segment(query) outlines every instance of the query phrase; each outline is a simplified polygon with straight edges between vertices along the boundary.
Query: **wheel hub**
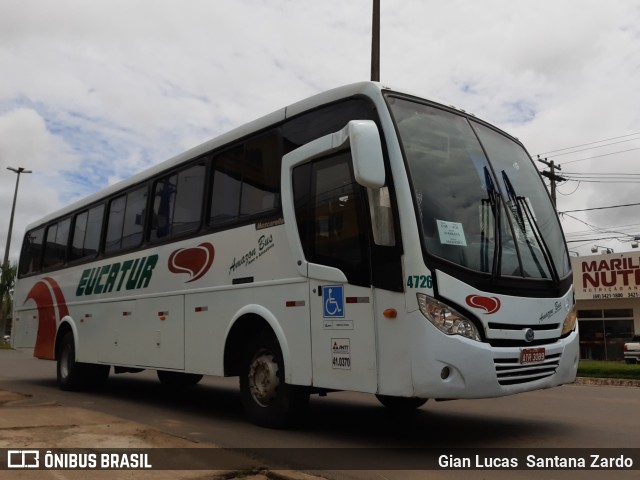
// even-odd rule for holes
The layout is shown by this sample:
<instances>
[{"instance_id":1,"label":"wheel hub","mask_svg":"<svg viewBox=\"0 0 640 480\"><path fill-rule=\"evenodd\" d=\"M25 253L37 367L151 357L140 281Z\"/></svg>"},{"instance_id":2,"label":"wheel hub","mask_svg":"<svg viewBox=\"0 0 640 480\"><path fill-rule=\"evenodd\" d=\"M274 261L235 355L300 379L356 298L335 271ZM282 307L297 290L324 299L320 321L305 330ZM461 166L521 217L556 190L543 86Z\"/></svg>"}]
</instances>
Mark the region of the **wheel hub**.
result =
<instances>
[{"instance_id":1,"label":"wheel hub","mask_svg":"<svg viewBox=\"0 0 640 480\"><path fill-rule=\"evenodd\" d=\"M251 363L248 374L249 386L250 391L256 403L264 407L268 406L271 400L276 397L277 388L280 382L278 375L278 366L272 353L265 352L257 354Z\"/></svg>"}]
</instances>

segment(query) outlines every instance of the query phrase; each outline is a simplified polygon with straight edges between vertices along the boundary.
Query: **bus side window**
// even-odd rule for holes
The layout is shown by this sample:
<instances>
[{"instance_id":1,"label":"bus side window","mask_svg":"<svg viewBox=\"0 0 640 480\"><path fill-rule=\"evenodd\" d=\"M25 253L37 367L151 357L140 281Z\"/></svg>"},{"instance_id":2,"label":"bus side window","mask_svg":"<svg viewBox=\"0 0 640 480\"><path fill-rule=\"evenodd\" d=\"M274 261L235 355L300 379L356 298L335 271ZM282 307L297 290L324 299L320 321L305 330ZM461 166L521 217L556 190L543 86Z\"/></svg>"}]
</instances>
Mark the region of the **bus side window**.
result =
<instances>
[{"instance_id":1,"label":"bus side window","mask_svg":"<svg viewBox=\"0 0 640 480\"><path fill-rule=\"evenodd\" d=\"M71 218L68 218L57 223L51 224L47 229L45 248L42 267L46 269L58 267L64 264L66 257L66 251L68 242Z\"/></svg>"},{"instance_id":2,"label":"bus side window","mask_svg":"<svg viewBox=\"0 0 640 480\"><path fill-rule=\"evenodd\" d=\"M242 180L242 167L243 147L237 147L230 150L223 152L215 157L213 161L214 168L213 179L213 188L211 198L211 205L209 221L210 225L215 226L223 225L234 221L238 218L240 209L240 200Z\"/></svg>"},{"instance_id":3,"label":"bus side window","mask_svg":"<svg viewBox=\"0 0 640 480\"><path fill-rule=\"evenodd\" d=\"M199 228L202 208L202 198L204 189L206 168L204 164L199 164L185 170L164 177L157 181L154 187L154 196L153 213L150 237L151 241L157 241L167 237L193 232Z\"/></svg>"},{"instance_id":4,"label":"bus side window","mask_svg":"<svg viewBox=\"0 0 640 480\"><path fill-rule=\"evenodd\" d=\"M71 248L69 255L69 260L76 260L89 257L94 257L98 254L104 209L104 205L100 205L78 214L75 218Z\"/></svg>"},{"instance_id":5,"label":"bus side window","mask_svg":"<svg viewBox=\"0 0 640 480\"><path fill-rule=\"evenodd\" d=\"M36 273L40 270L42 257L44 236L44 227L28 232L25 236L20 257L19 273L21 276Z\"/></svg>"},{"instance_id":6,"label":"bus side window","mask_svg":"<svg viewBox=\"0 0 640 480\"><path fill-rule=\"evenodd\" d=\"M131 191L126 194L111 200L109 208L109 215L105 246L105 253L112 253L139 246L141 244L144 225L144 214L146 205L147 187L145 186Z\"/></svg>"},{"instance_id":7,"label":"bus side window","mask_svg":"<svg viewBox=\"0 0 640 480\"><path fill-rule=\"evenodd\" d=\"M223 152L215 156L213 162L213 186L212 190L209 220L209 225L214 227L224 225L262 214L273 212L280 207L280 191L281 137L276 133L272 132L247 141L245 144Z\"/></svg>"},{"instance_id":8,"label":"bus side window","mask_svg":"<svg viewBox=\"0 0 640 480\"><path fill-rule=\"evenodd\" d=\"M370 274L369 247L367 221L368 213L365 208L363 189L355 181L349 152L344 152L295 168L293 172L294 197L296 217L305 255L309 261L337 268L344 272L350 283L365 286L371 285Z\"/></svg>"},{"instance_id":9,"label":"bus side window","mask_svg":"<svg viewBox=\"0 0 640 480\"><path fill-rule=\"evenodd\" d=\"M280 178L281 156L279 145L279 136L270 134L250 141L245 145L242 191L240 209L240 216L247 216L272 211L280 206Z\"/></svg>"}]
</instances>

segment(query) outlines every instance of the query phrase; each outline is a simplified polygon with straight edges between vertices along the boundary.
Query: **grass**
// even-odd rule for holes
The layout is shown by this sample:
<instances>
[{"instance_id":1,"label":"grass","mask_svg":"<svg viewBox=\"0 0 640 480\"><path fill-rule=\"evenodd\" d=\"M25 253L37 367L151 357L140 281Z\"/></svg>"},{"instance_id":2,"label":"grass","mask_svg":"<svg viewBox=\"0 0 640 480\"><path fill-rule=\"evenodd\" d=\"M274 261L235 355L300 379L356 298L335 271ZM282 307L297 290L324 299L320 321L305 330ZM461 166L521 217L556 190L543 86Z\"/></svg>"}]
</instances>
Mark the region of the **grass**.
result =
<instances>
[{"instance_id":1,"label":"grass","mask_svg":"<svg viewBox=\"0 0 640 480\"><path fill-rule=\"evenodd\" d=\"M0 349L10 349L12 348L10 344L0 343Z\"/></svg>"},{"instance_id":2,"label":"grass","mask_svg":"<svg viewBox=\"0 0 640 480\"><path fill-rule=\"evenodd\" d=\"M591 360L581 360L578 369L578 376L587 377L611 378L632 379L640 380L640 364L627 364L623 362Z\"/></svg>"}]
</instances>

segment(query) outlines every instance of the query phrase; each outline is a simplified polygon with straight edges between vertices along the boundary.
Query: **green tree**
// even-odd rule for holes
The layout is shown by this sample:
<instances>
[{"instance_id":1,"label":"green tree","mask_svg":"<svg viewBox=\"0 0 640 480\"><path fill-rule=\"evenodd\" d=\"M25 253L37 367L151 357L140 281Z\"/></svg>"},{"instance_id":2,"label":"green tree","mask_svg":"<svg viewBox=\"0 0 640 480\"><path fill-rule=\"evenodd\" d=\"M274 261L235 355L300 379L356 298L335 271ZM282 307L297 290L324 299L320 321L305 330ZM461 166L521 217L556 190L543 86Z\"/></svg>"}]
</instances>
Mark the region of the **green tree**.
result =
<instances>
[{"instance_id":1,"label":"green tree","mask_svg":"<svg viewBox=\"0 0 640 480\"><path fill-rule=\"evenodd\" d=\"M17 266L15 265L4 264L1 266L0 277L0 334L4 337L7 321L7 319L12 315L12 304L13 306L12 297L14 288Z\"/></svg>"}]
</instances>

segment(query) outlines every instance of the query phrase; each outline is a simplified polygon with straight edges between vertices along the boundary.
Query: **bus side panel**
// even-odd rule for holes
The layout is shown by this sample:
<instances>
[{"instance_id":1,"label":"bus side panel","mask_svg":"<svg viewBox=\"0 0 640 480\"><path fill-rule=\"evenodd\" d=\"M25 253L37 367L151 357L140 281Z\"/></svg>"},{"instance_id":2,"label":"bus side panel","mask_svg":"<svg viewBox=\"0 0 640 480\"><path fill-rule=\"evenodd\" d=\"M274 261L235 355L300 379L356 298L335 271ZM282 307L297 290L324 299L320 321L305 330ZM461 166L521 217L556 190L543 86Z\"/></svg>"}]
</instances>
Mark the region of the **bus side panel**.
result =
<instances>
[{"instance_id":1,"label":"bus side panel","mask_svg":"<svg viewBox=\"0 0 640 480\"><path fill-rule=\"evenodd\" d=\"M142 299L137 300L136 310L138 329L138 336L136 346L135 365L154 367L184 370L184 354L185 350L184 335L184 295L174 295L170 296Z\"/></svg>"},{"instance_id":2,"label":"bus side panel","mask_svg":"<svg viewBox=\"0 0 640 480\"><path fill-rule=\"evenodd\" d=\"M127 301L103 303L99 306L102 314L94 319L102 324L103 335L96 339L87 335L81 348L90 348L98 344L99 362L115 365L135 365L135 353L137 348L136 339L139 335L136 320L136 300Z\"/></svg>"},{"instance_id":3,"label":"bus side panel","mask_svg":"<svg viewBox=\"0 0 640 480\"><path fill-rule=\"evenodd\" d=\"M100 314L103 307L99 308L96 304L82 304L69 307L70 312L70 316L75 325L76 341L76 359L81 362L90 363L99 363L101 351L101 343L106 335L105 316Z\"/></svg>"},{"instance_id":4,"label":"bus side panel","mask_svg":"<svg viewBox=\"0 0 640 480\"><path fill-rule=\"evenodd\" d=\"M186 350L185 371L220 376L224 374L224 351L227 338L223 332L229 332L232 328L230 323L243 315L253 315L271 325L273 330L279 330L283 333L285 345L281 345L283 353L288 349L289 355L284 357L297 359L286 364L287 382L309 385L311 376L310 357L310 343L308 305L308 287L306 281L291 284L269 285L256 288L250 285L206 293L188 295L185 302L185 343L190 347ZM288 298L291 306L286 307Z\"/></svg>"},{"instance_id":5,"label":"bus side panel","mask_svg":"<svg viewBox=\"0 0 640 480\"><path fill-rule=\"evenodd\" d=\"M30 309L20 311L16 310L14 314L14 321L12 333L12 348L34 348L35 346L38 328L38 313L37 309Z\"/></svg>"},{"instance_id":6,"label":"bus side panel","mask_svg":"<svg viewBox=\"0 0 640 480\"><path fill-rule=\"evenodd\" d=\"M376 311L378 347L378 393L385 395L400 396L414 396L411 366L411 352L408 346L415 333L416 328L415 323L416 319L415 315L406 315L405 298L403 293L392 292L376 288ZM386 318L383 313L387 308L395 308L399 316L395 318Z\"/></svg>"},{"instance_id":7,"label":"bus side panel","mask_svg":"<svg viewBox=\"0 0 640 480\"><path fill-rule=\"evenodd\" d=\"M250 289L238 289L187 295L185 302L185 343L189 346L186 350L185 371L203 374L223 376L224 372L223 360L225 339L224 334L226 327L238 309L249 301Z\"/></svg>"}]
</instances>

